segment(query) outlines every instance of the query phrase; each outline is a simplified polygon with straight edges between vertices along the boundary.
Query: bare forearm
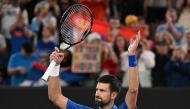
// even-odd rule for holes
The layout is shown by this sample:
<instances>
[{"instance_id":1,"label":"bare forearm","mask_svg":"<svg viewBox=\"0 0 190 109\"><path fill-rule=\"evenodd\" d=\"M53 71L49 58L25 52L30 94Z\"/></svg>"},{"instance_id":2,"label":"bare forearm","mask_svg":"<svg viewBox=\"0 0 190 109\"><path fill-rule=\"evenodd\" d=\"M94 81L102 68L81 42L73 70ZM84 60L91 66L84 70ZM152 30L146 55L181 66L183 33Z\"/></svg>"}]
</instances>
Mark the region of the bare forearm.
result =
<instances>
[{"instance_id":1,"label":"bare forearm","mask_svg":"<svg viewBox=\"0 0 190 109\"><path fill-rule=\"evenodd\" d=\"M139 79L138 75L138 71L137 67L129 67L129 91L133 93L137 92L138 90L139 84L139 80L138 77Z\"/></svg>"},{"instance_id":2,"label":"bare forearm","mask_svg":"<svg viewBox=\"0 0 190 109\"><path fill-rule=\"evenodd\" d=\"M24 27L24 33L26 37L30 38L32 36L32 32L26 27Z\"/></svg>"},{"instance_id":3,"label":"bare forearm","mask_svg":"<svg viewBox=\"0 0 190 109\"><path fill-rule=\"evenodd\" d=\"M171 0L166 0L167 4L167 7L170 8L171 6Z\"/></svg>"},{"instance_id":4,"label":"bare forearm","mask_svg":"<svg viewBox=\"0 0 190 109\"><path fill-rule=\"evenodd\" d=\"M177 38L178 40L181 39L182 35L174 26L175 25L171 24L170 27L172 33L176 40Z\"/></svg>"},{"instance_id":5,"label":"bare forearm","mask_svg":"<svg viewBox=\"0 0 190 109\"><path fill-rule=\"evenodd\" d=\"M54 12L56 17L60 16L60 10L58 5L55 5L54 8Z\"/></svg>"},{"instance_id":6,"label":"bare forearm","mask_svg":"<svg viewBox=\"0 0 190 109\"><path fill-rule=\"evenodd\" d=\"M17 68L16 68L8 68L8 75L11 75L19 71L18 70Z\"/></svg>"},{"instance_id":7,"label":"bare forearm","mask_svg":"<svg viewBox=\"0 0 190 109\"><path fill-rule=\"evenodd\" d=\"M48 96L51 101L55 103L54 104L58 106L58 107L62 109L66 109L66 106L68 99L62 95L61 90L60 81L58 76L54 77L52 77L50 76L48 80Z\"/></svg>"},{"instance_id":8,"label":"bare forearm","mask_svg":"<svg viewBox=\"0 0 190 109\"><path fill-rule=\"evenodd\" d=\"M51 99L53 101L59 96L61 95L61 90L60 81L58 76L54 77L51 77L51 75L48 79L48 93L49 99Z\"/></svg>"},{"instance_id":9,"label":"bare forearm","mask_svg":"<svg viewBox=\"0 0 190 109\"><path fill-rule=\"evenodd\" d=\"M17 19L10 28L10 32L13 32L17 26L19 21Z\"/></svg>"},{"instance_id":10,"label":"bare forearm","mask_svg":"<svg viewBox=\"0 0 190 109\"><path fill-rule=\"evenodd\" d=\"M137 67L129 67L129 87L128 91L126 95L126 102L128 106L129 109L135 109L136 107L137 98L138 94L138 88L139 84L138 75Z\"/></svg>"}]
</instances>

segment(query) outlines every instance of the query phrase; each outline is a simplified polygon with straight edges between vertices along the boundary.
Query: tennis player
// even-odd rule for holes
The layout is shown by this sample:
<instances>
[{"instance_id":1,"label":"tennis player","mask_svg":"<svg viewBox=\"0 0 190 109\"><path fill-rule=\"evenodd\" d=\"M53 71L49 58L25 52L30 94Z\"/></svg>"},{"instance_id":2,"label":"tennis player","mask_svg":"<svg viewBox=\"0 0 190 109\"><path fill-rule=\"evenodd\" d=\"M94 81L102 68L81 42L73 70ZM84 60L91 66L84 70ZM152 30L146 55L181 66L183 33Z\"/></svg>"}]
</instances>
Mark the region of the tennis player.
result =
<instances>
[{"instance_id":1,"label":"tennis player","mask_svg":"<svg viewBox=\"0 0 190 109\"><path fill-rule=\"evenodd\" d=\"M136 103L137 99L139 82L138 77L137 64L135 52L141 36L140 37L140 32L138 32L135 39L130 41L130 44L128 50L129 56L128 54L129 66L129 88L126 94L126 96L123 104L118 108L114 105L114 102L119 93L121 88L121 84L119 80L114 76L110 75L105 75L98 78L97 82L95 97L95 104L97 105L97 109L136 109ZM48 93L49 99L59 107L59 108L64 109L92 109L92 108L82 105L78 104L74 102L62 95L59 77L59 72L60 64L64 57L64 53L59 53L59 49L55 47L55 51L50 55L50 61L54 60L56 62L56 66L53 69L48 79Z\"/></svg>"}]
</instances>

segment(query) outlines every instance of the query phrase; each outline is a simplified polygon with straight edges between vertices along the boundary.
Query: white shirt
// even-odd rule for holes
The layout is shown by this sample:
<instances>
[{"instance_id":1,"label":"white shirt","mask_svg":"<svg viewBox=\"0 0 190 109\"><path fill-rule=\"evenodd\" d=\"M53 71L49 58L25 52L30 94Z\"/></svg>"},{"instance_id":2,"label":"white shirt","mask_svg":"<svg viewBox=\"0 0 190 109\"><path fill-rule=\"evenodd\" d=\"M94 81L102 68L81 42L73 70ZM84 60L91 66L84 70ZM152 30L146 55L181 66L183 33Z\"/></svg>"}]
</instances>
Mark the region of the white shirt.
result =
<instances>
[{"instance_id":1,"label":"white shirt","mask_svg":"<svg viewBox=\"0 0 190 109\"><path fill-rule=\"evenodd\" d=\"M9 29L16 20L17 16L20 11L20 7L14 7L11 5L7 5L7 4L3 6L2 9L3 16L2 17L2 22L1 20L2 24L2 29L1 31L4 36L8 39L11 39L11 37ZM26 10L24 10L24 13L23 11L25 18L25 24L28 24L28 15Z\"/></svg>"},{"instance_id":2,"label":"white shirt","mask_svg":"<svg viewBox=\"0 0 190 109\"><path fill-rule=\"evenodd\" d=\"M148 6L153 7L167 7L167 0L149 0Z\"/></svg>"}]
</instances>

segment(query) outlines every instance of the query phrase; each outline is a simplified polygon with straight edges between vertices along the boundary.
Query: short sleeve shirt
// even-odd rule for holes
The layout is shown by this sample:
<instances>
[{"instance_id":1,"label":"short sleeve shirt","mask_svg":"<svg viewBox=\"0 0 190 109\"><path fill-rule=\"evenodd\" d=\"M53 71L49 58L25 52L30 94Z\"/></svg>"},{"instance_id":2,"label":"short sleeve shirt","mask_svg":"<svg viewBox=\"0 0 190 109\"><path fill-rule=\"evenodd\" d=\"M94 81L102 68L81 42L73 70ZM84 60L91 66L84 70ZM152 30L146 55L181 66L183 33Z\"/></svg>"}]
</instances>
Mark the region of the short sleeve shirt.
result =
<instances>
[{"instance_id":1,"label":"short sleeve shirt","mask_svg":"<svg viewBox=\"0 0 190 109\"><path fill-rule=\"evenodd\" d=\"M90 108L90 107L78 104L70 100L67 101L66 109L92 109L94 108ZM125 102L123 104L118 107L120 108L117 108L115 105L111 108L113 109L128 109L128 108ZM99 109L98 106L97 109Z\"/></svg>"},{"instance_id":2,"label":"short sleeve shirt","mask_svg":"<svg viewBox=\"0 0 190 109\"><path fill-rule=\"evenodd\" d=\"M182 35L183 37L185 33L185 32L184 28L176 23L175 22L174 26ZM160 33L161 32L162 32L166 25L164 24L162 24L158 26L156 30L156 34ZM180 45L181 44L181 40L182 38L179 40L175 39L175 37L173 37L175 41L176 45ZM166 30L173 35L170 29Z\"/></svg>"}]
</instances>

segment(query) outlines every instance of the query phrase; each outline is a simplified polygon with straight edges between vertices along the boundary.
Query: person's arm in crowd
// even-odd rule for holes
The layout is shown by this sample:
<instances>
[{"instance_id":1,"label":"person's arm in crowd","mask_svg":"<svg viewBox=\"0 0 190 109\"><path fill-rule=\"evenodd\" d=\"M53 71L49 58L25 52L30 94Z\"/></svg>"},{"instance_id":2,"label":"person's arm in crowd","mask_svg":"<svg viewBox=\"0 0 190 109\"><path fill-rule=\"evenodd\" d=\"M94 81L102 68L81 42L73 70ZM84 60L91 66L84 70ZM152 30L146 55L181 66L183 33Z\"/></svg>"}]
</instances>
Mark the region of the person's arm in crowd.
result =
<instances>
[{"instance_id":1,"label":"person's arm in crowd","mask_svg":"<svg viewBox=\"0 0 190 109\"><path fill-rule=\"evenodd\" d=\"M23 74L27 73L26 72L26 71L25 67L19 66L21 67L12 68L8 68L8 75L11 75L16 73L19 72Z\"/></svg>"},{"instance_id":2,"label":"person's arm in crowd","mask_svg":"<svg viewBox=\"0 0 190 109\"><path fill-rule=\"evenodd\" d=\"M0 48L0 52L5 52L6 50L7 45L6 44L5 38L1 33L0 36L0 44L1 44Z\"/></svg>"},{"instance_id":3,"label":"person's arm in crowd","mask_svg":"<svg viewBox=\"0 0 190 109\"><path fill-rule=\"evenodd\" d=\"M176 5L177 8L180 9L182 8L182 3L183 5L184 0L177 0Z\"/></svg>"},{"instance_id":4,"label":"person's arm in crowd","mask_svg":"<svg viewBox=\"0 0 190 109\"><path fill-rule=\"evenodd\" d=\"M170 29L172 33L176 40L177 39L178 40L182 38L182 33L179 32L181 31L178 31L176 27L175 27L171 17L170 18L170 14L168 11L166 14L166 18L167 22L165 28L166 26L165 30L167 30L169 28Z\"/></svg>"},{"instance_id":5,"label":"person's arm in crowd","mask_svg":"<svg viewBox=\"0 0 190 109\"><path fill-rule=\"evenodd\" d=\"M0 16L2 13L2 9L3 5L5 5L7 0L2 0L4 1L0 2Z\"/></svg>"},{"instance_id":6,"label":"person's arm in crowd","mask_svg":"<svg viewBox=\"0 0 190 109\"><path fill-rule=\"evenodd\" d=\"M149 0L144 0L144 6L143 4L144 11L144 15L145 13L144 17L148 16L147 15L147 9Z\"/></svg>"},{"instance_id":7,"label":"person's arm in crowd","mask_svg":"<svg viewBox=\"0 0 190 109\"><path fill-rule=\"evenodd\" d=\"M175 27L173 23L169 23L171 24L169 26L172 33L175 38L175 39L180 40L181 39L183 34L181 32L180 34L180 30L179 32L176 27Z\"/></svg>"},{"instance_id":8,"label":"person's arm in crowd","mask_svg":"<svg viewBox=\"0 0 190 109\"><path fill-rule=\"evenodd\" d=\"M55 17L59 17L60 15L60 9L57 3L57 0L55 0L51 3L53 4L49 4L52 6Z\"/></svg>"},{"instance_id":9,"label":"person's arm in crowd","mask_svg":"<svg viewBox=\"0 0 190 109\"><path fill-rule=\"evenodd\" d=\"M36 4L34 8L34 15L37 16L38 16L39 12L40 14L39 4Z\"/></svg>"},{"instance_id":10,"label":"person's arm in crowd","mask_svg":"<svg viewBox=\"0 0 190 109\"><path fill-rule=\"evenodd\" d=\"M136 39L135 40L131 39L130 44L128 49L129 57L129 89L128 89L125 100L127 105L129 109L135 109L136 107L137 98L138 94L139 81L138 77L139 79L138 74L137 63L135 62L138 61L134 58L136 51L136 49L140 40L141 37L140 32L140 30L136 36ZM132 61L132 63L133 65L130 64L131 63L130 61ZM135 65L133 64L137 64L136 65Z\"/></svg>"},{"instance_id":11,"label":"person's arm in crowd","mask_svg":"<svg viewBox=\"0 0 190 109\"><path fill-rule=\"evenodd\" d=\"M167 8L171 8L171 0L166 0L167 4Z\"/></svg>"},{"instance_id":12,"label":"person's arm in crowd","mask_svg":"<svg viewBox=\"0 0 190 109\"><path fill-rule=\"evenodd\" d=\"M25 36L29 38L32 37L32 31L26 26L24 26L24 32Z\"/></svg>"},{"instance_id":13,"label":"person's arm in crowd","mask_svg":"<svg viewBox=\"0 0 190 109\"><path fill-rule=\"evenodd\" d=\"M63 53L59 53L59 49L56 47L54 52L50 55L50 61L54 60L56 63L56 67L53 67L58 69L54 70L53 68L53 71L51 73L55 73L53 75L51 74L50 75L48 79L48 96L50 100L60 108L62 109L66 109L66 105L67 105L68 98L66 98L66 97L62 95L61 91L61 87L59 77L59 66L64 57L64 54Z\"/></svg>"},{"instance_id":14,"label":"person's arm in crowd","mask_svg":"<svg viewBox=\"0 0 190 109\"><path fill-rule=\"evenodd\" d=\"M23 12L19 12L15 21L10 28L10 32L11 34L22 21L25 22L23 21L24 19Z\"/></svg>"},{"instance_id":15,"label":"person's arm in crowd","mask_svg":"<svg viewBox=\"0 0 190 109\"><path fill-rule=\"evenodd\" d=\"M15 30L18 25L19 21L19 19L17 19L12 25L10 28L10 33L11 33Z\"/></svg>"}]
</instances>

